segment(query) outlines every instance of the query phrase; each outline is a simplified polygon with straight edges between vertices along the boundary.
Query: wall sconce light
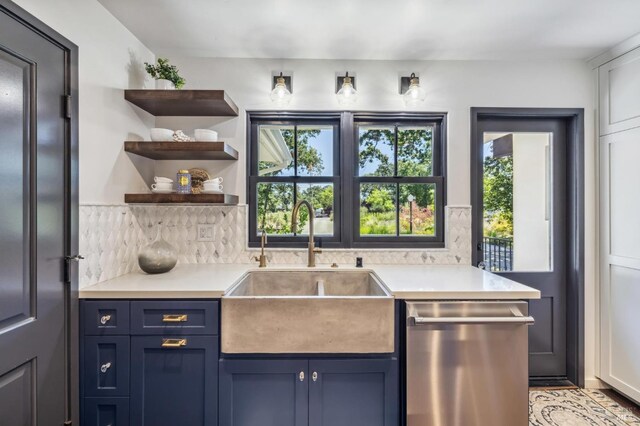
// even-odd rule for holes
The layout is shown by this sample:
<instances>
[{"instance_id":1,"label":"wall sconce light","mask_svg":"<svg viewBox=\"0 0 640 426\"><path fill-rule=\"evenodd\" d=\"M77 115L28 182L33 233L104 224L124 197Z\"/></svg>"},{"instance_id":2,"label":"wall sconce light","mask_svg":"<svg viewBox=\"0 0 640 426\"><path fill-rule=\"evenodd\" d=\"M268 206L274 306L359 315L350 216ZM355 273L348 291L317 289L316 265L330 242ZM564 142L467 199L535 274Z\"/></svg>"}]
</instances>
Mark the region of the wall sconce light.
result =
<instances>
[{"instance_id":1,"label":"wall sconce light","mask_svg":"<svg viewBox=\"0 0 640 426\"><path fill-rule=\"evenodd\" d=\"M357 92L355 88L355 77L350 77L347 71L345 76L337 76L336 81L336 93L337 99L340 105L347 106L353 105L357 99Z\"/></svg>"},{"instance_id":2,"label":"wall sconce light","mask_svg":"<svg viewBox=\"0 0 640 426\"><path fill-rule=\"evenodd\" d=\"M282 72L280 72L279 76L275 75L273 76L272 85L272 90L270 94L270 98L277 106L282 107L287 106L290 102L292 95L292 76L284 76Z\"/></svg>"},{"instance_id":3,"label":"wall sconce light","mask_svg":"<svg viewBox=\"0 0 640 426\"><path fill-rule=\"evenodd\" d=\"M419 77L417 77L415 73L412 73L410 77L401 77L400 94L403 95L403 100L406 106L411 107L417 106L425 100L426 94L424 90L420 84Z\"/></svg>"}]
</instances>

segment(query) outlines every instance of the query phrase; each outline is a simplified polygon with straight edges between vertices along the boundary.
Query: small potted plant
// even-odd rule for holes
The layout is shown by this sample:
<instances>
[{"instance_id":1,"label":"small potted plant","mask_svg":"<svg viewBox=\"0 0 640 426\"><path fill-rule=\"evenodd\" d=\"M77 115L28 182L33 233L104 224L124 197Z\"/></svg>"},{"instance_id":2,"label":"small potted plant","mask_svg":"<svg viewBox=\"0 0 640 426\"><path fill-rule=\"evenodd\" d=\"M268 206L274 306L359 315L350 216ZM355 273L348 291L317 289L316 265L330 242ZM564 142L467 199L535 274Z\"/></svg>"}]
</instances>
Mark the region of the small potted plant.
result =
<instances>
[{"instance_id":1,"label":"small potted plant","mask_svg":"<svg viewBox=\"0 0 640 426\"><path fill-rule=\"evenodd\" d=\"M168 59L164 58L158 58L156 65L145 62L145 68L148 74L156 80L156 89L167 90L174 89L181 89L187 81L179 75L179 71L175 65L170 65Z\"/></svg>"}]
</instances>

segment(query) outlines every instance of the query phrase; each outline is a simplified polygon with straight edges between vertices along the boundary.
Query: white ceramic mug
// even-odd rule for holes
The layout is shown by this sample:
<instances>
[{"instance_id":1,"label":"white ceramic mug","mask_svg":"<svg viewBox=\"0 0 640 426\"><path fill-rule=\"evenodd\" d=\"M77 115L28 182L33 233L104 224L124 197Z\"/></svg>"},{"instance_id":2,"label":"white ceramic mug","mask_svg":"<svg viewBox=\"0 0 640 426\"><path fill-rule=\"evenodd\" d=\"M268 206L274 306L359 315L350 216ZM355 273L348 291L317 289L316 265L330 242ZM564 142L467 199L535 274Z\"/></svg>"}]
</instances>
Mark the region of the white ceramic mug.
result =
<instances>
[{"instance_id":1,"label":"white ceramic mug","mask_svg":"<svg viewBox=\"0 0 640 426\"><path fill-rule=\"evenodd\" d=\"M172 183L168 182L159 182L151 185L152 190L171 190L173 187Z\"/></svg>"},{"instance_id":2,"label":"white ceramic mug","mask_svg":"<svg viewBox=\"0 0 640 426\"><path fill-rule=\"evenodd\" d=\"M159 183L173 183L173 180L165 177L160 177L156 176L155 178L154 176L154 182Z\"/></svg>"},{"instance_id":3,"label":"white ceramic mug","mask_svg":"<svg viewBox=\"0 0 640 426\"><path fill-rule=\"evenodd\" d=\"M204 183L204 190L207 191L222 191L223 187L223 186L219 184L209 183Z\"/></svg>"}]
</instances>

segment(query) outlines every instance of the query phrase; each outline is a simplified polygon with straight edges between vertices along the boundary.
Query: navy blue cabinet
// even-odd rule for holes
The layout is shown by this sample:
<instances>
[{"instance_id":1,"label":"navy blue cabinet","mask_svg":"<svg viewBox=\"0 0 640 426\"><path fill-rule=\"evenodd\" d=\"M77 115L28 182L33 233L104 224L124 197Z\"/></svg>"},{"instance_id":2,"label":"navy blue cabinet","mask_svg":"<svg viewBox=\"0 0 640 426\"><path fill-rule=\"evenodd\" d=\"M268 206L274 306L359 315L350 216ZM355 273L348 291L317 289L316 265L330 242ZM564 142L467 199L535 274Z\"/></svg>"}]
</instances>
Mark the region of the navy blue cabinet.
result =
<instances>
[{"instance_id":1,"label":"navy blue cabinet","mask_svg":"<svg viewBox=\"0 0 640 426\"><path fill-rule=\"evenodd\" d=\"M131 341L131 392L130 397L131 423L138 426L178 425L185 426L217 426L217 387L218 381L217 372L218 344L216 336L183 336L167 338L160 336L132 336Z\"/></svg>"},{"instance_id":2,"label":"navy blue cabinet","mask_svg":"<svg viewBox=\"0 0 640 426\"><path fill-rule=\"evenodd\" d=\"M399 421L398 382L398 362L394 359L338 359L318 360L312 359L309 363L309 368L311 381L309 385L309 426L397 426Z\"/></svg>"},{"instance_id":3,"label":"navy blue cabinet","mask_svg":"<svg viewBox=\"0 0 640 426\"><path fill-rule=\"evenodd\" d=\"M218 426L218 312L219 302L214 300L183 301L155 300L144 301L93 300L81 302L81 367L82 425L95 426Z\"/></svg>"},{"instance_id":4,"label":"navy blue cabinet","mask_svg":"<svg viewBox=\"0 0 640 426\"><path fill-rule=\"evenodd\" d=\"M84 398L83 403L83 412L81 426L129 426L129 398Z\"/></svg>"},{"instance_id":5,"label":"navy blue cabinet","mask_svg":"<svg viewBox=\"0 0 640 426\"><path fill-rule=\"evenodd\" d=\"M220 397L219 401L220 425L231 426L395 426L399 425L398 378L398 363L396 358L378 359L224 359L220 361Z\"/></svg>"},{"instance_id":6,"label":"navy blue cabinet","mask_svg":"<svg viewBox=\"0 0 640 426\"><path fill-rule=\"evenodd\" d=\"M221 359L219 368L220 376L220 425L231 426L306 426L308 422L308 360L256 359Z\"/></svg>"},{"instance_id":7,"label":"navy blue cabinet","mask_svg":"<svg viewBox=\"0 0 640 426\"><path fill-rule=\"evenodd\" d=\"M85 336L84 341L84 359L82 372L83 376L83 390L84 396L93 397L124 396L128 396L129 392L129 336Z\"/></svg>"}]
</instances>

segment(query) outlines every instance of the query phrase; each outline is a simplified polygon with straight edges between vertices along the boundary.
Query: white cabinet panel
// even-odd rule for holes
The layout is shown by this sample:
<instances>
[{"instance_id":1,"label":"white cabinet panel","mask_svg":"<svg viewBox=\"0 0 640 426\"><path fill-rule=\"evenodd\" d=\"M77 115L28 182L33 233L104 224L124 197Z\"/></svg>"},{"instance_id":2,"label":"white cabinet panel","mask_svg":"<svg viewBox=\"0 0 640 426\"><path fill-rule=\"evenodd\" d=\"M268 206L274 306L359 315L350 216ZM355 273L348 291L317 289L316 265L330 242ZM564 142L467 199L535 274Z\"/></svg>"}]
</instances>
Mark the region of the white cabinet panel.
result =
<instances>
[{"instance_id":1,"label":"white cabinet panel","mask_svg":"<svg viewBox=\"0 0 640 426\"><path fill-rule=\"evenodd\" d=\"M611 265L609 283L608 338L607 353L604 359L607 364L608 376L606 380L634 399L640 400L640 365L639 361L640 349L640 333L637 328L640 323L640 309L638 309L638 301L640 301L640 270L615 265Z\"/></svg>"},{"instance_id":2,"label":"white cabinet panel","mask_svg":"<svg viewBox=\"0 0 640 426\"><path fill-rule=\"evenodd\" d=\"M629 129L640 126L640 47L604 65L599 68L599 96L600 134L604 135Z\"/></svg>"},{"instance_id":3,"label":"white cabinet panel","mask_svg":"<svg viewBox=\"0 0 640 426\"><path fill-rule=\"evenodd\" d=\"M608 191L610 195L610 204L609 208L610 220L610 249L612 255L640 259L640 169L639 165L640 155L640 128L608 136L609 142L608 164L609 174Z\"/></svg>"}]
</instances>

